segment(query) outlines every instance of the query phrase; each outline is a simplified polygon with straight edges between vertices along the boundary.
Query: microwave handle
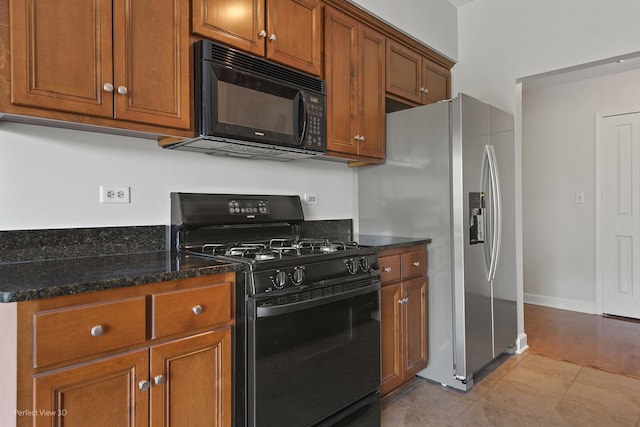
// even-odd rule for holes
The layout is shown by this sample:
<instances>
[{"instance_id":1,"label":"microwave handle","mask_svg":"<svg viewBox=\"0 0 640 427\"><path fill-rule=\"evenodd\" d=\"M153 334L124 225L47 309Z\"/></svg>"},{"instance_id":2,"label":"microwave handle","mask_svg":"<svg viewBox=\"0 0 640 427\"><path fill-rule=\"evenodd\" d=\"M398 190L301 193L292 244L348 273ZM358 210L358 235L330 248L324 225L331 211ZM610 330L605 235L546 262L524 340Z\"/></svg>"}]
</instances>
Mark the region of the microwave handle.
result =
<instances>
[{"instance_id":1,"label":"microwave handle","mask_svg":"<svg viewBox=\"0 0 640 427\"><path fill-rule=\"evenodd\" d=\"M298 142L300 146L304 146L304 139L306 134L308 119L309 121L307 106L304 94L301 91L298 95L299 108L302 113L299 117L303 118L298 124Z\"/></svg>"}]
</instances>

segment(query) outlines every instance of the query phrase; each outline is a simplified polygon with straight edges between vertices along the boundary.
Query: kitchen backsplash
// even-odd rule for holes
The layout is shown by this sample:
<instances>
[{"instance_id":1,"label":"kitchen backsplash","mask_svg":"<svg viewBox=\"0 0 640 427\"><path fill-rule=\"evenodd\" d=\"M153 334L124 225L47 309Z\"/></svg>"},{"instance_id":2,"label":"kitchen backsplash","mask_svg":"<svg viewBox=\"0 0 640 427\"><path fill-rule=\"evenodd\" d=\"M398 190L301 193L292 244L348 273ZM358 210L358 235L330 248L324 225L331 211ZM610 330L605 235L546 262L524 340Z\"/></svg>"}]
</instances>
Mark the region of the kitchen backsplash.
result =
<instances>
[{"instance_id":1,"label":"kitchen backsplash","mask_svg":"<svg viewBox=\"0 0 640 427\"><path fill-rule=\"evenodd\" d=\"M167 229L165 225L150 226L83 228L28 230L0 231L0 263L8 263L109 255L127 253L162 251L166 250L166 241ZM301 237L329 237L344 240L352 239L352 219L343 220L327 220L305 221L301 227Z\"/></svg>"}]
</instances>

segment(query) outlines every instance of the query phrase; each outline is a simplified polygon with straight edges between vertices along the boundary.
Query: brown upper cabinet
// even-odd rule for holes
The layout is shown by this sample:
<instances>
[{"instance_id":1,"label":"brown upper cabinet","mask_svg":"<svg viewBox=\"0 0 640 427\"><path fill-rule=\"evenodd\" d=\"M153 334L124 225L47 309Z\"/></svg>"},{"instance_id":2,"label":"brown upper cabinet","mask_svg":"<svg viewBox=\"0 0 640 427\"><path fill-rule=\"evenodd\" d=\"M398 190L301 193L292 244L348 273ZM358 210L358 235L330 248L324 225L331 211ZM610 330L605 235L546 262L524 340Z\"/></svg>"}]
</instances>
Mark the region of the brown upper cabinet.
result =
<instances>
[{"instance_id":1,"label":"brown upper cabinet","mask_svg":"<svg viewBox=\"0 0 640 427\"><path fill-rule=\"evenodd\" d=\"M423 56L420 52L410 49L399 43L389 40L387 44L386 61L386 94L393 99L403 102L409 101L410 105L419 105L431 103L450 98L450 70Z\"/></svg>"},{"instance_id":2,"label":"brown upper cabinet","mask_svg":"<svg viewBox=\"0 0 640 427\"><path fill-rule=\"evenodd\" d=\"M237 48L266 58L320 77L322 70L322 4L319 0L192 0L192 29L195 34L224 43Z\"/></svg>"},{"instance_id":3,"label":"brown upper cabinet","mask_svg":"<svg viewBox=\"0 0 640 427\"><path fill-rule=\"evenodd\" d=\"M347 155L347 159L367 162L369 158L374 161L385 158L385 102L384 93L385 71L384 67L385 39L384 35L350 16L330 7L325 7L325 77L327 85L327 148L330 155Z\"/></svg>"},{"instance_id":4,"label":"brown upper cabinet","mask_svg":"<svg viewBox=\"0 0 640 427\"><path fill-rule=\"evenodd\" d=\"M135 128L135 126L114 124L113 119L188 130L190 122L189 0L10 0L11 76L11 106L3 105L3 112L110 126ZM89 120L86 116L107 119L111 121ZM49 112L36 112L29 107L45 110Z\"/></svg>"}]
</instances>

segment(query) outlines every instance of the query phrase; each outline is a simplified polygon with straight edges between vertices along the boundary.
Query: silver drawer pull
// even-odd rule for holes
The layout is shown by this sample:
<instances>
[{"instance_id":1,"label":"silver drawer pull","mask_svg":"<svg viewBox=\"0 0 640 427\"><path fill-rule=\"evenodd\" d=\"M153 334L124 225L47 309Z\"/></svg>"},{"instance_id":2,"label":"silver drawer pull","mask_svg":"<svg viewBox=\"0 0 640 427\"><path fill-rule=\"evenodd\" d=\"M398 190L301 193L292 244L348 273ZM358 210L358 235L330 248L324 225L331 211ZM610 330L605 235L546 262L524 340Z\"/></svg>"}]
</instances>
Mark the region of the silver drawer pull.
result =
<instances>
[{"instance_id":1,"label":"silver drawer pull","mask_svg":"<svg viewBox=\"0 0 640 427\"><path fill-rule=\"evenodd\" d=\"M195 305L197 306L192 307L192 312L195 314L193 315L198 315L202 313L203 309L204 308L200 305Z\"/></svg>"},{"instance_id":2,"label":"silver drawer pull","mask_svg":"<svg viewBox=\"0 0 640 427\"><path fill-rule=\"evenodd\" d=\"M96 325L91 328L91 335L95 337L101 336L103 334L104 330L103 326L101 325Z\"/></svg>"},{"instance_id":3,"label":"silver drawer pull","mask_svg":"<svg viewBox=\"0 0 640 427\"><path fill-rule=\"evenodd\" d=\"M144 380L139 382L138 386L140 390L145 391L149 389L151 385L150 381L146 380Z\"/></svg>"},{"instance_id":4,"label":"silver drawer pull","mask_svg":"<svg viewBox=\"0 0 640 427\"><path fill-rule=\"evenodd\" d=\"M403 304L407 304L409 302L409 298L407 297L408 298L404 298L398 301L398 303Z\"/></svg>"},{"instance_id":5,"label":"silver drawer pull","mask_svg":"<svg viewBox=\"0 0 640 427\"><path fill-rule=\"evenodd\" d=\"M157 385L163 385L165 382L165 377L162 375L156 375L154 378L154 384Z\"/></svg>"},{"instance_id":6,"label":"silver drawer pull","mask_svg":"<svg viewBox=\"0 0 640 427\"><path fill-rule=\"evenodd\" d=\"M392 268L390 267L384 267L383 270L385 273L390 273L392 270Z\"/></svg>"},{"instance_id":7,"label":"silver drawer pull","mask_svg":"<svg viewBox=\"0 0 640 427\"><path fill-rule=\"evenodd\" d=\"M420 267L421 263L419 261L415 261L414 263L413 261L413 265L416 267Z\"/></svg>"}]
</instances>

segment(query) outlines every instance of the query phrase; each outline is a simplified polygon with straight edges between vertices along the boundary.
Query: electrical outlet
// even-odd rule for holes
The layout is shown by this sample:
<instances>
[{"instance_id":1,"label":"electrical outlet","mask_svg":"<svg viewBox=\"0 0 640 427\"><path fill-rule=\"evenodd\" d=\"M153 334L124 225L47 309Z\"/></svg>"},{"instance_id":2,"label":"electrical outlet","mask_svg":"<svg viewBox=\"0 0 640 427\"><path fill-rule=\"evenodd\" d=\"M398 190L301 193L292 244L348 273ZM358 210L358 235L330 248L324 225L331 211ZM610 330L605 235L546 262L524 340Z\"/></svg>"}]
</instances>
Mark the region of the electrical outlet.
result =
<instances>
[{"instance_id":1,"label":"electrical outlet","mask_svg":"<svg viewBox=\"0 0 640 427\"><path fill-rule=\"evenodd\" d=\"M100 186L100 203L130 203L130 186Z\"/></svg>"},{"instance_id":2,"label":"electrical outlet","mask_svg":"<svg viewBox=\"0 0 640 427\"><path fill-rule=\"evenodd\" d=\"M305 204L309 205L314 204L318 204L318 195L316 194L305 193L303 197L303 200Z\"/></svg>"}]
</instances>

